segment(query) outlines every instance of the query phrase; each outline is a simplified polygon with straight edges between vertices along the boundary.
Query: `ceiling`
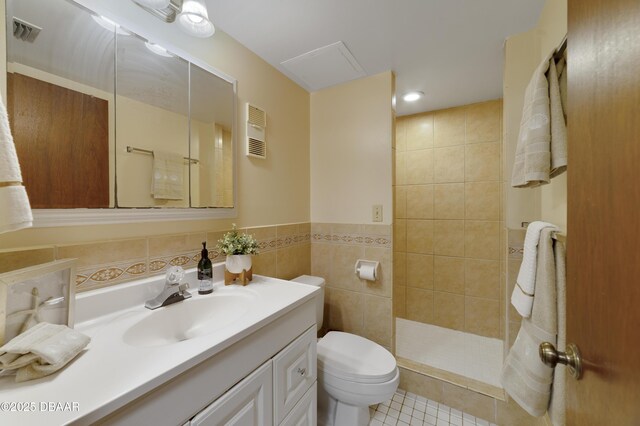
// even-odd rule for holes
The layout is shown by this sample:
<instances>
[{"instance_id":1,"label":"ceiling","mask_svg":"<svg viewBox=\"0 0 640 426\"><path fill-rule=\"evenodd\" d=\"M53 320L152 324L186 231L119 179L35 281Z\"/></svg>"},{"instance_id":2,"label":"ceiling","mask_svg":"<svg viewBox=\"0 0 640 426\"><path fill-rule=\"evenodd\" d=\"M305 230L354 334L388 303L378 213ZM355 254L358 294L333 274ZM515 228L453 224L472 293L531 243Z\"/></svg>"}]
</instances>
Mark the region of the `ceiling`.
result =
<instances>
[{"instance_id":1,"label":"ceiling","mask_svg":"<svg viewBox=\"0 0 640 426\"><path fill-rule=\"evenodd\" d=\"M422 100L410 104L398 99L397 114L402 115L460 105L502 97L503 42L508 36L531 29L537 21L545 0L270 0L206 0L210 16L216 27L230 35L309 91L318 90L280 64L310 51L342 41L368 76L392 69L396 75L396 93L400 96L409 91L417 90L426 93Z\"/></svg>"}]
</instances>

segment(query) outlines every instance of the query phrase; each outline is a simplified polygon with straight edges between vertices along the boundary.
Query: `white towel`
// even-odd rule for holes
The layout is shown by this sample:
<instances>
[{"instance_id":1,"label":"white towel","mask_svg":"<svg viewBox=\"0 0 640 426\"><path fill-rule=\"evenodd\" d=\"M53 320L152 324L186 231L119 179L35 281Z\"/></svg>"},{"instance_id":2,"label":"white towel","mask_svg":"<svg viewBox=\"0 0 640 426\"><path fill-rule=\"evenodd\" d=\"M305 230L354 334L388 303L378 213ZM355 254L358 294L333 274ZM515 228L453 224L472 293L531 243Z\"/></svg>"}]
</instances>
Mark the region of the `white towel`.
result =
<instances>
[{"instance_id":1,"label":"white towel","mask_svg":"<svg viewBox=\"0 0 640 426\"><path fill-rule=\"evenodd\" d=\"M554 425L563 425L562 412L564 408L564 381L562 376L565 367L557 366L555 370L545 365L539 358L539 345L546 341L558 346L565 341L564 302L565 286L564 248L562 243L553 241L552 237L554 230L546 228L542 232L537 267L537 290L531 318L523 319L518 335L505 361L502 372L501 381L506 392L524 409L533 416L543 416L549 409Z\"/></svg>"},{"instance_id":2,"label":"white towel","mask_svg":"<svg viewBox=\"0 0 640 426\"><path fill-rule=\"evenodd\" d=\"M554 230L558 230L557 226L546 222L536 221L529 224L525 237L523 257L515 286L511 298L511 303L522 317L527 318L531 316L535 292L537 260L538 248L541 232L544 228L551 228Z\"/></svg>"},{"instance_id":3,"label":"white towel","mask_svg":"<svg viewBox=\"0 0 640 426\"><path fill-rule=\"evenodd\" d=\"M66 326L41 322L25 332L15 337L0 348L0 367L4 372L16 370L16 382L20 382L35 379L49 375L59 370L79 354L82 349L86 347L90 340L88 336L73 330Z\"/></svg>"},{"instance_id":4,"label":"white towel","mask_svg":"<svg viewBox=\"0 0 640 426\"><path fill-rule=\"evenodd\" d=\"M152 172L152 186L151 193L155 199L182 200L184 197L183 175L184 171L184 159L182 155L154 150L154 158Z\"/></svg>"},{"instance_id":5,"label":"white towel","mask_svg":"<svg viewBox=\"0 0 640 426\"><path fill-rule=\"evenodd\" d=\"M10 129L7 112L4 104L0 98L0 233L16 230L32 226L33 218L28 198L25 189L22 185L22 177L13 139Z\"/></svg>"},{"instance_id":6,"label":"white towel","mask_svg":"<svg viewBox=\"0 0 640 426\"><path fill-rule=\"evenodd\" d=\"M555 177L566 169L567 161L567 146L566 125L561 101L560 88L555 62L553 55L554 51L545 58L535 71L525 93L524 105L516 151L511 183L513 187L533 187L550 182L551 177Z\"/></svg>"}]
</instances>

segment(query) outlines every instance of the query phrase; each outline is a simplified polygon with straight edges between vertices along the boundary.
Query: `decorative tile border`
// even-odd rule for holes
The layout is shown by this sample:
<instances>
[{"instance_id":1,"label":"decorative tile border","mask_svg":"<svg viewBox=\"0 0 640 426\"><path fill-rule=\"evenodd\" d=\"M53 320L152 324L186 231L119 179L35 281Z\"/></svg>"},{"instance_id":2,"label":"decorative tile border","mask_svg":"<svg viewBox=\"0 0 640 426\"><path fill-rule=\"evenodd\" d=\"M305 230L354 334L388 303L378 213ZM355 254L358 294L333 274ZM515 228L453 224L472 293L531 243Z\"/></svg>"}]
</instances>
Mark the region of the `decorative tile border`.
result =
<instances>
[{"instance_id":1,"label":"decorative tile border","mask_svg":"<svg viewBox=\"0 0 640 426\"><path fill-rule=\"evenodd\" d=\"M259 252L267 252L287 247L309 243L311 239L310 233L299 233L301 234L288 235L279 238L277 237L258 240Z\"/></svg>"},{"instance_id":2,"label":"decorative tile border","mask_svg":"<svg viewBox=\"0 0 640 426\"><path fill-rule=\"evenodd\" d=\"M136 260L105 265L100 265L83 268L78 268L76 276L76 282L77 290L80 291L101 287L139 278L148 274L148 267L146 259L134 259Z\"/></svg>"},{"instance_id":3,"label":"decorative tile border","mask_svg":"<svg viewBox=\"0 0 640 426\"><path fill-rule=\"evenodd\" d=\"M515 247L509 246L508 249L508 254L509 258L516 259L522 259L524 250L523 247Z\"/></svg>"},{"instance_id":4,"label":"decorative tile border","mask_svg":"<svg viewBox=\"0 0 640 426\"><path fill-rule=\"evenodd\" d=\"M313 233L312 238L312 242L337 244L358 245L372 247L377 247L392 248L392 240L390 236L372 235L349 233Z\"/></svg>"}]
</instances>

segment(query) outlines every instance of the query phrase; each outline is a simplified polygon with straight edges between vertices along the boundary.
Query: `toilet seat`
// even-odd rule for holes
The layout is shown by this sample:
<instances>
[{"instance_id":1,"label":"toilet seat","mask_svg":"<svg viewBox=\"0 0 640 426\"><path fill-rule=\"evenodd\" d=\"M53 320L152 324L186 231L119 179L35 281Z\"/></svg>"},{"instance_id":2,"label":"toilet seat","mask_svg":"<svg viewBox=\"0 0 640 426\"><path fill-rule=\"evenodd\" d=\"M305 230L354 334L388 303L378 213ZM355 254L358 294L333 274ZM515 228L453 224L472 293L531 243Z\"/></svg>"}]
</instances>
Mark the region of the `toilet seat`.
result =
<instances>
[{"instance_id":1,"label":"toilet seat","mask_svg":"<svg viewBox=\"0 0 640 426\"><path fill-rule=\"evenodd\" d=\"M398 374L396 361L392 354L381 346L369 340L353 334L331 331L317 343L317 351L318 369L322 371L325 376L332 376L340 381L351 382L355 384L382 384L393 380Z\"/></svg>"}]
</instances>

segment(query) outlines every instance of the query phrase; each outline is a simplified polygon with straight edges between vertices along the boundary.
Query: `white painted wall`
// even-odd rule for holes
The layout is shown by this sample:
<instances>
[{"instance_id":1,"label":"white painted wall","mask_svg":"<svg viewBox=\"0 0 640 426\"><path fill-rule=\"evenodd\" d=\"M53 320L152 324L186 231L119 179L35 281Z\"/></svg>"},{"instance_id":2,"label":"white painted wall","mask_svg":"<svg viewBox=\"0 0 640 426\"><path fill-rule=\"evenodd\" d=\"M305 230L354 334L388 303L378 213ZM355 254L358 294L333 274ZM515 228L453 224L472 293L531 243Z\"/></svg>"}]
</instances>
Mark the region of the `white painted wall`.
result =
<instances>
[{"instance_id":1,"label":"white painted wall","mask_svg":"<svg viewBox=\"0 0 640 426\"><path fill-rule=\"evenodd\" d=\"M383 224L391 224L393 219L392 202L392 120L393 73L385 72L370 77L350 82L311 94L311 222L372 224L372 206L378 204L383 206Z\"/></svg>"}]
</instances>

